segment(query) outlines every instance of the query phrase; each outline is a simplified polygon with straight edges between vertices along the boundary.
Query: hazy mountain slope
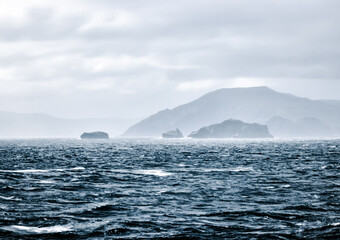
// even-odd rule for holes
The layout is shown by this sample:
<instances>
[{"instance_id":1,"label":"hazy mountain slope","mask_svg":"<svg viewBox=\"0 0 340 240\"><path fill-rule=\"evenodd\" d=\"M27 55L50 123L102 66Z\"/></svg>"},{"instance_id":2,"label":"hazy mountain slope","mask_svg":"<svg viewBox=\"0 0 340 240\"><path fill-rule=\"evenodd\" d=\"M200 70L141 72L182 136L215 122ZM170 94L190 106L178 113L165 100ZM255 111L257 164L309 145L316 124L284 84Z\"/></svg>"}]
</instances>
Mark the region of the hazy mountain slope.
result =
<instances>
[{"instance_id":1,"label":"hazy mountain slope","mask_svg":"<svg viewBox=\"0 0 340 240\"><path fill-rule=\"evenodd\" d=\"M320 101L328 104L331 105L335 106L340 107L340 100L320 100Z\"/></svg>"},{"instance_id":2,"label":"hazy mountain slope","mask_svg":"<svg viewBox=\"0 0 340 240\"><path fill-rule=\"evenodd\" d=\"M0 138L9 137L13 138L18 137L79 137L84 131L96 131L100 130L108 133L112 136L121 134L131 122L125 120L103 119L64 119L55 117L45 114L37 114L39 113L28 114L8 112L0 112Z\"/></svg>"},{"instance_id":3,"label":"hazy mountain slope","mask_svg":"<svg viewBox=\"0 0 340 240\"><path fill-rule=\"evenodd\" d=\"M278 116L292 120L295 120L307 117L317 118L331 126L338 126L340 123L340 107L335 106L321 101L316 101L305 98L297 97L293 95L277 92L266 87L255 87L253 88L239 88L221 89L207 94L194 101L177 107L171 110L164 110L153 115L132 126L125 132L124 136L160 136L162 132L173 129L178 128L186 135L204 126L220 122L230 118L237 119L247 122L265 123L274 116Z\"/></svg>"},{"instance_id":4,"label":"hazy mountain slope","mask_svg":"<svg viewBox=\"0 0 340 240\"><path fill-rule=\"evenodd\" d=\"M291 120L276 116L270 119L267 123L269 130L274 136L282 138L303 137L314 138L318 138L331 137L335 135L335 129L333 129L328 125L316 118L307 117L298 119L295 121L291 121Z\"/></svg>"}]
</instances>

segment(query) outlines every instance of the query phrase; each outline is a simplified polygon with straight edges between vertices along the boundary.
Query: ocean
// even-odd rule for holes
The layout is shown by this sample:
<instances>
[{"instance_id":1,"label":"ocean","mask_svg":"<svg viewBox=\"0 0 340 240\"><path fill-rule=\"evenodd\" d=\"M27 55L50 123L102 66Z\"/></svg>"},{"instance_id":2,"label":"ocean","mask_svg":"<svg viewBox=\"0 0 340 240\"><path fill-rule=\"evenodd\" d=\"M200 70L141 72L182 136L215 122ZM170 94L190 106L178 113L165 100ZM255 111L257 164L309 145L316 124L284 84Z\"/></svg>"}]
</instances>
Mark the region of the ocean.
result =
<instances>
[{"instance_id":1,"label":"ocean","mask_svg":"<svg viewBox=\"0 0 340 240\"><path fill-rule=\"evenodd\" d=\"M118 139L91 141L72 139L28 139L24 140L0 140L0 239L208 239L340 239L340 140L204 140L182 139L178 140L156 139Z\"/></svg>"}]
</instances>

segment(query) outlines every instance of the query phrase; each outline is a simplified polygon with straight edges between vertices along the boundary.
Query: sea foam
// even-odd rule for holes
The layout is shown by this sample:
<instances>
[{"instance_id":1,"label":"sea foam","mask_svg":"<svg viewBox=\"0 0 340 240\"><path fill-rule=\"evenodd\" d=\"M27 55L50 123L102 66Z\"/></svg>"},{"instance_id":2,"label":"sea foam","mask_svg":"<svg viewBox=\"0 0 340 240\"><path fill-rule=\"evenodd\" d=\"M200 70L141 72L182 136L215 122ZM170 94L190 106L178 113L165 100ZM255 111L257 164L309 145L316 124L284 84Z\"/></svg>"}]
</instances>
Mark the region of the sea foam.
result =
<instances>
[{"instance_id":1,"label":"sea foam","mask_svg":"<svg viewBox=\"0 0 340 240\"><path fill-rule=\"evenodd\" d=\"M35 227L16 225L13 225L4 227L2 228L5 230L16 232L19 231L25 233L46 234L44 233L59 233L69 231L73 230L72 229L72 227L68 225L59 225L47 227Z\"/></svg>"},{"instance_id":2,"label":"sea foam","mask_svg":"<svg viewBox=\"0 0 340 240\"><path fill-rule=\"evenodd\" d=\"M157 169L155 170L140 170L132 171L136 174L149 175L159 176L163 177L164 176L169 176L174 174L172 173L166 172L162 170Z\"/></svg>"}]
</instances>

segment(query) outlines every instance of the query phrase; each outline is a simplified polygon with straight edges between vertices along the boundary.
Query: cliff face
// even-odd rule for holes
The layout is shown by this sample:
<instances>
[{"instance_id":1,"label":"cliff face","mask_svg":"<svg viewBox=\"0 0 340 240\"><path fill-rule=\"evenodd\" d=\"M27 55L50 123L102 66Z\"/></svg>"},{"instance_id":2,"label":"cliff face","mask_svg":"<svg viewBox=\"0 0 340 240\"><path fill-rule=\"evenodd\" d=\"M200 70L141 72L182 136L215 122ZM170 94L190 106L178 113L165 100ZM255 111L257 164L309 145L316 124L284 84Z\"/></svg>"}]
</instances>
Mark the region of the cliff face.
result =
<instances>
[{"instance_id":1,"label":"cliff face","mask_svg":"<svg viewBox=\"0 0 340 240\"><path fill-rule=\"evenodd\" d=\"M259 124L253 123L247 123L237 120L230 119L221 123L208 126L201 128L197 131L190 134L189 137L194 138L272 138L268 130L267 126Z\"/></svg>"},{"instance_id":2,"label":"cliff face","mask_svg":"<svg viewBox=\"0 0 340 240\"><path fill-rule=\"evenodd\" d=\"M340 107L335 104L329 104L329 102L312 100L274 91L266 87L255 87L253 88L241 88L221 89L207 94L192 102L182 105L170 110L168 109L161 111L149 117L130 127L124 134L124 136L147 136L158 137L168 130L179 128L185 136L202 127L217 123L231 118L240 120L246 122L254 122L262 124L266 124L271 118L277 116L294 121L306 118L315 118L330 126L333 129L340 129ZM303 131L299 134L303 137Z\"/></svg>"}]
</instances>

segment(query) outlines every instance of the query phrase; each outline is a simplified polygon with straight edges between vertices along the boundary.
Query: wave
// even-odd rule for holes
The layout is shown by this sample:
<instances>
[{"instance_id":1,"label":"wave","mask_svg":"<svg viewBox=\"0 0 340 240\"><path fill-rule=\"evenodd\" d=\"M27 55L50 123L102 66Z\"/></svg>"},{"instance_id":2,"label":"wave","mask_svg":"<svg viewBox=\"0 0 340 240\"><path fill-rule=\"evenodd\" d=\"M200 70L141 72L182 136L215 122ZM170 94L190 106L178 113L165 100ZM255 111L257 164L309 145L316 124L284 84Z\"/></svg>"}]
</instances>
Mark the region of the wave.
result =
<instances>
[{"instance_id":1,"label":"wave","mask_svg":"<svg viewBox=\"0 0 340 240\"><path fill-rule=\"evenodd\" d=\"M240 167L232 168L224 168L208 169L204 169L204 172L242 172L253 171L255 170L251 167L244 167L238 166Z\"/></svg>"},{"instance_id":2,"label":"wave","mask_svg":"<svg viewBox=\"0 0 340 240\"><path fill-rule=\"evenodd\" d=\"M51 234L68 232L79 231L88 231L90 232L109 223L109 221L105 220L101 221L92 221L73 224L49 226L47 227L38 227L30 226L14 225L1 227L0 229L7 231L23 234Z\"/></svg>"},{"instance_id":3,"label":"wave","mask_svg":"<svg viewBox=\"0 0 340 240\"><path fill-rule=\"evenodd\" d=\"M69 225L59 225L47 227L35 227L16 225L13 225L9 226L2 227L3 231L4 230L15 232L19 232L29 234L33 233L36 234L56 233L71 231L73 230L71 226Z\"/></svg>"},{"instance_id":4,"label":"wave","mask_svg":"<svg viewBox=\"0 0 340 240\"><path fill-rule=\"evenodd\" d=\"M172 173L166 172L162 170L157 169L155 170L137 170L133 171L134 174L151 175L163 177L164 176L169 176L174 174Z\"/></svg>"},{"instance_id":5,"label":"wave","mask_svg":"<svg viewBox=\"0 0 340 240\"><path fill-rule=\"evenodd\" d=\"M83 167L73 167L75 168L63 169L34 169L16 170L0 170L0 172L9 173L19 173L36 174L49 172L58 171L56 172L63 171L70 171L81 170L85 170L85 168Z\"/></svg>"},{"instance_id":6,"label":"wave","mask_svg":"<svg viewBox=\"0 0 340 240\"><path fill-rule=\"evenodd\" d=\"M116 169L112 169L111 172L119 173L123 173L130 174L128 173L144 175L165 176L169 176L175 174L173 173L167 172L160 169L148 169L136 170ZM240 167L232 168L218 168L204 169L203 172L244 172L253 171L255 170L251 167L246 167L238 166ZM175 171L183 172L194 171L202 171L201 169L191 168L181 168L189 165L177 165L181 167L180 169L176 169Z\"/></svg>"},{"instance_id":7,"label":"wave","mask_svg":"<svg viewBox=\"0 0 340 240\"><path fill-rule=\"evenodd\" d=\"M12 201L21 201L21 199L17 198L16 198L13 196L10 197L0 196L0 199Z\"/></svg>"},{"instance_id":8,"label":"wave","mask_svg":"<svg viewBox=\"0 0 340 240\"><path fill-rule=\"evenodd\" d=\"M40 180L42 181L38 181L38 183L43 184L55 184L56 182L57 181L49 180Z\"/></svg>"}]
</instances>

